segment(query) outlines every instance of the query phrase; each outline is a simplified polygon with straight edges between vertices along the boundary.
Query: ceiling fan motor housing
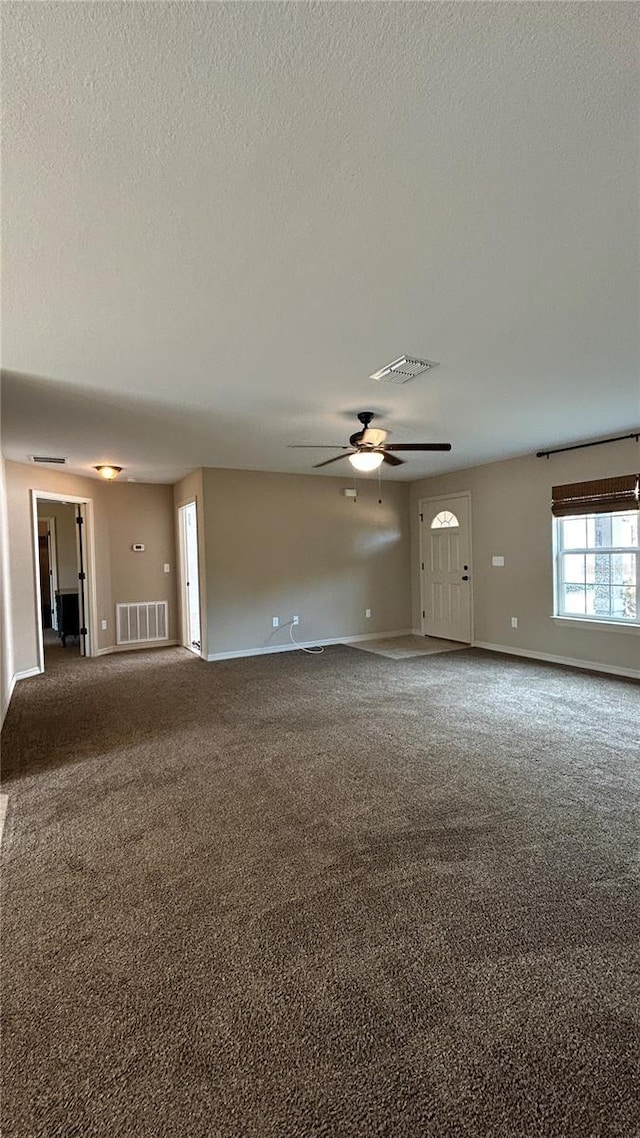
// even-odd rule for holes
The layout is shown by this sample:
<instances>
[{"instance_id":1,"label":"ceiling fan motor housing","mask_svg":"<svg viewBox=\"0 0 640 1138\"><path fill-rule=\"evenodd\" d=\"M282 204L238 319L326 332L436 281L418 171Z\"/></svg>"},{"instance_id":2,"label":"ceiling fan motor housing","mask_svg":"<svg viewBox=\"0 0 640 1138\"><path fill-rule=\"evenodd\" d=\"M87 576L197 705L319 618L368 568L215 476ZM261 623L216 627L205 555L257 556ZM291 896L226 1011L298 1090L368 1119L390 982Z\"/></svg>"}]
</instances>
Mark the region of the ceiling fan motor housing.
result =
<instances>
[{"instance_id":1,"label":"ceiling fan motor housing","mask_svg":"<svg viewBox=\"0 0 640 1138\"><path fill-rule=\"evenodd\" d=\"M323 444L309 444L313 446L321 446L321 449L339 449L344 452L315 465L314 469L323 467L346 458L355 466L360 466L356 459L360 455L370 460L378 459L371 462L369 466L364 462L359 468L371 469L383 462L388 466L396 467L403 464L405 460L398 457L395 451L451 451L451 443L386 443L388 432L380 428L371 428L369 425L375 414L370 411L358 412L357 417L363 428L350 436L351 453L344 453L350 448L344 447L336 448Z\"/></svg>"},{"instance_id":2,"label":"ceiling fan motor housing","mask_svg":"<svg viewBox=\"0 0 640 1138\"><path fill-rule=\"evenodd\" d=\"M366 429L353 435L350 439L351 445L363 448L375 448L381 446L385 442L388 432L382 429L374 428L364 428Z\"/></svg>"},{"instance_id":3,"label":"ceiling fan motor housing","mask_svg":"<svg viewBox=\"0 0 640 1138\"><path fill-rule=\"evenodd\" d=\"M350 444L355 447L365 448L374 448L382 445L387 437L388 432L382 429L368 427L375 414L370 411L359 412L357 417L363 425L363 430L355 433L350 437Z\"/></svg>"}]
</instances>

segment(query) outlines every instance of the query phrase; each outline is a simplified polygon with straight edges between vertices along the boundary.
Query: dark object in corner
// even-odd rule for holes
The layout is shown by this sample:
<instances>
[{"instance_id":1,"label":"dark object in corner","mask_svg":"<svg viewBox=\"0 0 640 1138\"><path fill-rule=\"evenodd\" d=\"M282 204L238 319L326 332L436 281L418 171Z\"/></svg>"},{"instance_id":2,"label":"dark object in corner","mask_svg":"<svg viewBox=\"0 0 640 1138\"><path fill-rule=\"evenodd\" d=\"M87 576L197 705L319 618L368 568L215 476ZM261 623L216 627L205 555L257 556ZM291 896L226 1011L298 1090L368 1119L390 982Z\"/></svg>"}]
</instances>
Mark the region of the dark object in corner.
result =
<instances>
[{"instance_id":1,"label":"dark object in corner","mask_svg":"<svg viewBox=\"0 0 640 1138\"><path fill-rule=\"evenodd\" d=\"M77 590L62 590L56 592L56 609L58 629L58 634L64 647L66 647L66 637L71 636L78 638L80 629L79 620L79 603Z\"/></svg>"}]
</instances>

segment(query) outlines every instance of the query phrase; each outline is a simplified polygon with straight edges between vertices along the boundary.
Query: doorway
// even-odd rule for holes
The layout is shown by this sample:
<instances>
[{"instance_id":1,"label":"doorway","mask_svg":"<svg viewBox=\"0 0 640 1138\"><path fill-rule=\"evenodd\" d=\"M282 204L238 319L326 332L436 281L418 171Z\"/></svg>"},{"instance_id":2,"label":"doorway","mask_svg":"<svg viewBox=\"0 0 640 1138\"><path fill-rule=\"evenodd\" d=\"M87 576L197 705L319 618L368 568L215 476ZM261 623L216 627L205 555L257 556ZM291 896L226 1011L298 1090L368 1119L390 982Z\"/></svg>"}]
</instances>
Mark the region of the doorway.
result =
<instances>
[{"instance_id":1,"label":"doorway","mask_svg":"<svg viewBox=\"0 0 640 1138\"><path fill-rule=\"evenodd\" d=\"M41 672L54 663L94 654L96 620L93 522L92 501L41 491L31 490L32 497L38 642L38 665Z\"/></svg>"},{"instance_id":2,"label":"doorway","mask_svg":"<svg viewBox=\"0 0 640 1138\"><path fill-rule=\"evenodd\" d=\"M201 632L197 512L195 500L179 507L179 531L181 562L182 600L182 645L197 655L201 655Z\"/></svg>"},{"instance_id":3,"label":"doorway","mask_svg":"<svg viewBox=\"0 0 640 1138\"><path fill-rule=\"evenodd\" d=\"M420 547L420 567L422 622L422 635L468 643L472 642L471 520L470 496L467 492L422 500L419 507Z\"/></svg>"},{"instance_id":4,"label":"doorway","mask_svg":"<svg viewBox=\"0 0 640 1138\"><path fill-rule=\"evenodd\" d=\"M55 607L53 603L57 589L57 584L54 578L55 552L51 524L55 520L39 516L38 521L39 576L40 582L40 616L43 632L54 628L55 616Z\"/></svg>"}]
</instances>

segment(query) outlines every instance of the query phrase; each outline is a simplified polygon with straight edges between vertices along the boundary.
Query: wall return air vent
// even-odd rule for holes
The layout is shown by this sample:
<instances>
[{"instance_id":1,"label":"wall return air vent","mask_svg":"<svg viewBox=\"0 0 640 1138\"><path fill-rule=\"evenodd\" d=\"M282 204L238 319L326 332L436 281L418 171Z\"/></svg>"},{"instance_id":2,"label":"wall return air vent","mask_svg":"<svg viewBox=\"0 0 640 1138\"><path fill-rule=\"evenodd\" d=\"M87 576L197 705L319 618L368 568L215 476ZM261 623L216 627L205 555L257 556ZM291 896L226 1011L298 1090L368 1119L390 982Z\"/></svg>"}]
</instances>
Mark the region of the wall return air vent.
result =
<instances>
[{"instance_id":1,"label":"wall return air vent","mask_svg":"<svg viewBox=\"0 0 640 1138\"><path fill-rule=\"evenodd\" d=\"M388 382L396 384L402 384L423 372L437 366L437 362L420 359L416 357L403 356L370 375L370 379L383 382Z\"/></svg>"},{"instance_id":2,"label":"wall return air vent","mask_svg":"<svg viewBox=\"0 0 640 1138\"><path fill-rule=\"evenodd\" d=\"M148 602L124 603L116 603L116 641L117 645L163 640L167 640L168 630L168 605L166 601L152 601Z\"/></svg>"},{"instance_id":3,"label":"wall return air vent","mask_svg":"<svg viewBox=\"0 0 640 1138\"><path fill-rule=\"evenodd\" d=\"M67 461L65 457L42 456L34 455L30 457L34 463L43 464L65 465Z\"/></svg>"}]
</instances>

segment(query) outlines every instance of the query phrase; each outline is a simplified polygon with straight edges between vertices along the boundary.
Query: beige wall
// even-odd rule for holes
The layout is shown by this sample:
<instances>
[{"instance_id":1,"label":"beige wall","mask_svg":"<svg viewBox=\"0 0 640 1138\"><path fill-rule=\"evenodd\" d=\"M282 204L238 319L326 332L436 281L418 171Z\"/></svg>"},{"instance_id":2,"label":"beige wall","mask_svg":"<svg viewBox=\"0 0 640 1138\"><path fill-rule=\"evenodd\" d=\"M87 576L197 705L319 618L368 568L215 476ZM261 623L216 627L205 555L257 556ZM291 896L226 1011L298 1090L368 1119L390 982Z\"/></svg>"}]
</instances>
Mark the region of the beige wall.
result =
<instances>
[{"instance_id":1,"label":"beige wall","mask_svg":"<svg viewBox=\"0 0 640 1138\"><path fill-rule=\"evenodd\" d=\"M209 654L260 648L289 642L287 628L273 634L272 615L278 615L282 623L298 613L301 623L295 635L300 642L406 629L410 626L410 592L408 486L404 483L383 483L383 505L378 504L377 479L362 479L356 504L341 494L351 479L207 469L203 471ZM367 606L372 610L371 620L364 617Z\"/></svg>"},{"instance_id":2,"label":"beige wall","mask_svg":"<svg viewBox=\"0 0 640 1138\"><path fill-rule=\"evenodd\" d=\"M39 518L55 518L55 535L57 558L57 581L58 589L78 589L78 568L76 534L75 509L74 505L48 501L39 500L37 510Z\"/></svg>"},{"instance_id":3,"label":"beige wall","mask_svg":"<svg viewBox=\"0 0 640 1138\"><path fill-rule=\"evenodd\" d=\"M547 460L531 456L467 469L411 484L412 570L412 596L413 628L420 629L420 605L418 500L458 490L470 490L472 518L472 571L476 641L621 668L640 669L640 642L636 634L556 625L551 618L553 608L552 525L550 507L552 485L636 472L640 466L640 447L632 440L556 455ZM493 554L505 556L504 568L491 567ZM518 616L519 628L511 629L511 616Z\"/></svg>"},{"instance_id":4,"label":"beige wall","mask_svg":"<svg viewBox=\"0 0 640 1138\"><path fill-rule=\"evenodd\" d=\"M97 614L98 621L97 644L99 649L115 646L115 603L128 601L167 600L169 604L169 639L177 637L174 533L173 526L173 495L171 486L132 483L110 484L54 470L7 462L5 466L10 549L11 605L14 633L14 670L18 673L37 667L37 616L30 490L80 497L92 501L95 535ZM146 544L145 554L134 554L130 547L135 542ZM170 574L163 573L164 561L172 565ZM102 619L107 620L107 630L99 628Z\"/></svg>"},{"instance_id":5,"label":"beige wall","mask_svg":"<svg viewBox=\"0 0 640 1138\"><path fill-rule=\"evenodd\" d=\"M105 484L103 489L109 540L112 597L110 625L113 629L116 604L139 601L167 601L169 616L169 639L177 639L178 627L176 576L176 552L173 516L173 486L156 484L126 483ZM132 544L144 544L144 552L133 552ZM164 564L170 564L170 573L164 573ZM109 643L116 643L113 631Z\"/></svg>"}]
</instances>

